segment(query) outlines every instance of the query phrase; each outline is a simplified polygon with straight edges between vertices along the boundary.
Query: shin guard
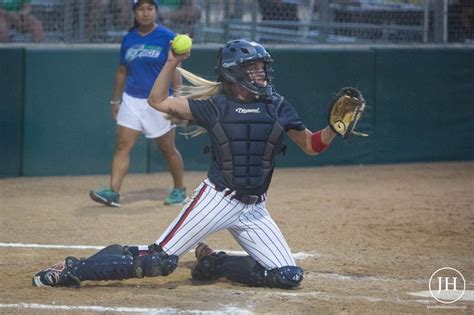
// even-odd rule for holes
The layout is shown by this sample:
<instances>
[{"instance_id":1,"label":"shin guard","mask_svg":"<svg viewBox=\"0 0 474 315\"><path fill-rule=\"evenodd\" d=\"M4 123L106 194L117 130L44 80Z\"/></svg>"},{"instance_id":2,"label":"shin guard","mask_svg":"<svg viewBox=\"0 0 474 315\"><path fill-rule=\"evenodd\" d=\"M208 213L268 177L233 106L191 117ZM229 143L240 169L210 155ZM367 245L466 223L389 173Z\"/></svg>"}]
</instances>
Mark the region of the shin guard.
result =
<instances>
[{"instance_id":1,"label":"shin guard","mask_svg":"<svg viewBox=\"0 0 474 315\"><path fill-rule=\"evenodd\" d=\"M254 259L249 256L230 256L222 252L203 257L194 268L192 273L193 279L202 280L214 280L220 277L224 277L232 281L254 287L266 287L290 289L299 286L303 278L303 270L296 266L288 266L267 270Z\"/></svg>"},{"instance_id":2,"label":"shin guard","mask_svg":"<svg viewBox=\"0 0 474 315\"><path fill-rule=\"evenodd\" d=\"M88 258L84 258L79 260L73 257L66 258L66 264L72 274L77 277L80 281L89 280L121 280L135 277L133 265L133 257L128 251L124 251L123 247L119 245L112 245L105 248L92 256Z\"/></svg>"}]
</instances>

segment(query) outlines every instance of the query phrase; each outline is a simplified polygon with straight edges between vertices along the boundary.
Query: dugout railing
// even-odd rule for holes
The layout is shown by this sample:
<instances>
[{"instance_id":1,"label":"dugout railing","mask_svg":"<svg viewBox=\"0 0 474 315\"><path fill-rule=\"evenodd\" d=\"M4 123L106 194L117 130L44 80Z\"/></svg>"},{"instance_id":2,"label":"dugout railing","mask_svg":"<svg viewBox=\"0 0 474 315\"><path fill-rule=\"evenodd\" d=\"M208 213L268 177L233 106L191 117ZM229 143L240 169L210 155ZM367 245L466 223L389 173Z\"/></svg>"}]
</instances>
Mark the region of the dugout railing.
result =
<instances>
[{"instance_id":1,"label":"dugout railing","mask_svg":"<svg viewBox=\"0 0 474 315\"><path fill-rule=\"evenodd\" d=\"M474 1L444 0L408 0L417 4L404 3L394 0L390 1L358 0L351 1L335 0L304 0L282 1L298 7L292 17L287 16L290 12L279 11L270 16L262 10L261 3L273 0L240 1L218 0L194 0L195 5L201 10L200 18L194 22L183 20L169 22L160 15L159 22L170 27L177 32L192 32L195 42L204 43L221 43L231 39L244 37L261 41L263 43L304 43L310 45L325 43L436 43L458 42L472 43L474 39ZM99 5L100 1L88 0L32 0L33 14L42 21L45 32L45 42L82 43L107 43L118 42L132 24L132 14L128 0L113 0L105 9ZM30 42L32 37L18 29L11 31L12 42ZM123 1L127 3L125 7L117 5ZM93 13L100 11L94 19Z\"/></svg>"}]
</instances>

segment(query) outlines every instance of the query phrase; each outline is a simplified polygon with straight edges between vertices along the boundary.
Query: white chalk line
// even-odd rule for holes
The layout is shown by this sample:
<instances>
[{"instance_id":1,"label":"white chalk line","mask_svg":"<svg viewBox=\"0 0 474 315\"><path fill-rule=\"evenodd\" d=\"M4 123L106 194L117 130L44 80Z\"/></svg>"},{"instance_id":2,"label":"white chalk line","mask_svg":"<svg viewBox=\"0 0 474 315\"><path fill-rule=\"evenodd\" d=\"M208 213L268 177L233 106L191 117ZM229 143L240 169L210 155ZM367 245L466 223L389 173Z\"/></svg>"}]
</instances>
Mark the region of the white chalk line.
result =
<instances>
[{"instance_id":1,"label":"white chalk line","mask_svg":"<svg viewBox=\"0 0 474 315\"><path fill-rule=\"evenodd\" d=\"M458 290L454 290L450 291L441 291L439 295L437 293L436 297L443 300L453 300L457 298L460 294ZM474 290L465 290L464 293L460 299L460 301L474 301ZM409 292L408 294L415 296L421 297L430 298L434 300L432 296L430 291L421 291L419 292Z\"/></svg>"},{"instance_id":2,"label":"white chalk line","mask_svg":"<svg viewBox=\"0 0 474 315\"><path fill-rule=\"evenodd\" d=\"M46 249L75 249L86 250L90 249L99 250L104 248L106 246L100 246L78 245L65 245L43 244L34 244L12 243L0 243L0 247L15 248L23 248ZM292 253L294 259L301 260L314 257L319 257L319 254L314 254L302 252ZM247 253L243 251L238 251L224 250L218 249L214 251L224 251L229 254L234 255L247 255ZM191 250L190 253L194 253L194 250ZM144 246L142 245L135 245L138 246Z\"/></svg>"},{"instance_id":3,"label":"white chalk line","mask_svg":"<svg viewBox=\"0 0 474 315\"><path fill-rule=\"evenodd\" d=\"M0 247L21 248L29 248L50 249L92 249L99 250L104 248L106 246L96 246L74 245L63 245L41 244L32 244L12 243L0 243Z\"/></svg>"},{"instance_id":4,"label":"white chalk line","mask_svg":"<svg viewBox=\"0 0 474 315\"><path fill-rule=\"evenodd\" d=\"M60 249L99 250L104 248L106 246L76 245L41 244L6 243L0 243L0 247L15 248L51 249ZM392 280L397 281L399 280L367 276L362 276L342 275L334 273L315 273L308 277L310 278L317 277L327 277L342 281L390 281ZM285 292L277 293L277 295L302 296L317 296L324 299L330 297L316 291L314 292L307 292L295 293ZM302 252L297 252L292 254L294 258L299 260L320 256L317 254L313 254ZM429 291L422 291L420 292L408 292L411 296L427 297L427 298L431 297ZM466 290L465 294L461 300L470 301L474 300L474 291ZM233 255L245 255L248 253L242 251L221 250ZM355 298L362 298L372 302L383 301L383 299L372 297L365 297L361 296ZM173 310L167 309L163 311L154 309L150 309L152 313L154 312L157 314L170 312ZM135 310L138 308L114 308L114 311L121 312L128 312L127 309L131 309ZM13 305L24 305L20 307L25 308L26 303L21 303L19 304L10 304ZM417 300L414 302L426 303L426 300ZM39 310L42 307L41 304L30 304L33 305L37 305ZM3 304L0 304L0 307L7 307ZM102 310L99 312L105 312L110 310ZM142 312L139 310L137 311L129 311L132 312ZM72 310L79 310L72 307ZM193 249L189 252L192 253ZM49 307L48 305L43 307ZM53 305L52 307L58 307ZM63 306L67 308L69 306Z\"/></svg>"},{"instance_id":5,"label":"white chalk line","mask_svg":"<svg viewBox=\"0 0 474 315\"><path fill-rule=\"evenodd\" d=\"M0 308L21 309L50 310L59 311L78 311L97 312L102 313L107 312L145 314L149 315L156 314L204 314L208 315L227 314L253 314L253 312L230 306L225 307L224 309L203 311L197 310L182 310L171 308L160 308L162 309L154 308L128 307L116 307L94 306L79 306L57 305L40 304L30 303L18 303L14 304L0 304Z\"/></svg>"},{"instance_id":6,"label":"white chalk line","mask_svg":"<svg viewBox=\"0 0 474 315\"><path fill-rule=\"evenodd\" d=\"M403 283L418 284L422 284L426 282L426 280L414 279L399 279L382 277L359 275L343 275L335 273L323 273L313 272L307 274L305 278L315 280L320 277L332 279L338 281L366 282L368 283L398 283L403 286ZM395 298L389 299L376 297L360 296L346 296L342 298L353 300L355 299L366 300L370 302L387 302L407 304L417 303L426 305L436 303L436 300L431 296L430 291L421 291L419 292L406 292L408 295L427 298L423 300L407 300L399 298ZM459 292L450 291L448 292L442 292L440 298L444 300L454 300L459 294ZM466 290L460 301L474 301L474 290ZM317 294L321 298L327 298L329 297L333 299L339 296L328 294Z\"/></svg>"}]
</instances>

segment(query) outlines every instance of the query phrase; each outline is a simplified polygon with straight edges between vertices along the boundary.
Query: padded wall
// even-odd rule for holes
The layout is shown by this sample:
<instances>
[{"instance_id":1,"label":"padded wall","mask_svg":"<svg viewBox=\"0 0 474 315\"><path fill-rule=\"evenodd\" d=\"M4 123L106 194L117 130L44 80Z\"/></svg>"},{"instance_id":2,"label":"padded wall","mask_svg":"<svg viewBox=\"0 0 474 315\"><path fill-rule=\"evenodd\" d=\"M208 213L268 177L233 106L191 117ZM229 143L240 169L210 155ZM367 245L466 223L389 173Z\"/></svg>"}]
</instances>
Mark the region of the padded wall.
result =
<instances>
[{"instance_id":1,"label":"padded wall","mask_svg":"<svg viewBox=\"0 0 474 315\"><path fill-rule=\"evenodd\" d=\"M474 48L346 48L342 47L329 49L268 49L274 59L275 78L274 83L277 89L297 110L309 129L315 130L326 126L328 105L337 90L345 86L354 86L362 90L367 100L367 109L357 129L370 133L368 138L354 137L348 141L337 139L325 153L315 158L307 156L289 141L288 155L279 158L278 166L304 166L460 160L472 160L474 156L474 123ZM0 48L1 139L0 176L13 176L105 174L110 172L115 139L115 123L111 117L109 100L112 93L119 48L59 48L46 46L42 48ZM161 155L153 142L146 141L142 136L133 150L129 172L146 172L166 169ZM176 144L184 157L186 170L204 170L209 164L209 157L202 152L208 136L190 139L178 135ZM195 48L191 58L184 63L184 67L209 79L215 79L214 69L216 48Z\"/></svg>"},{"instance_id":2,"label":"padded wall","mask_svg":"<svg viewBox=\"0 0 474 315\"><path fill-rule=\"evenodd\" d=\"M0 51L0 177L12 177L21 175L22 135L23 107L24 103L24 49L20 48L2 48Z\"/></svg>"}]
</instances>

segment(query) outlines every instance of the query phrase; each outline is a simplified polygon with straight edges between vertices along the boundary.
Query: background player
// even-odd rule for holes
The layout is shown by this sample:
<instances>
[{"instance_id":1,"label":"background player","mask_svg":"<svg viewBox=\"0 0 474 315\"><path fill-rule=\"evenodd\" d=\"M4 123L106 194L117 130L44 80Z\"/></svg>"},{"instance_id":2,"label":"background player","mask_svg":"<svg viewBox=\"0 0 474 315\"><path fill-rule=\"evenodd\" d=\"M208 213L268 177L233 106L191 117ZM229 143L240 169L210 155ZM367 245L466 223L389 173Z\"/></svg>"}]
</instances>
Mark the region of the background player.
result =
<instances>
[{"instance_id":1,"label":"background player","mask_svg":"<svg viewBox=\"0 0 474 315\"><path fill-rule=\"evenodd\" d=\"M32 13L31 0L0 0L0 42L10 42L10 31L12 27L22 32L26 32L31 33L32 41L37 43L43 41L44 37L44 31L42 22L36 17Z\"/></svg>"},{"instance_id":2,"label":"background player","mask_svg":"<svg viewBox=\"0 0 474 315\"><path fill-rule=\"evenodd\" d=\"M209 235L223 229L229 230L233 237L250 256L231 256L224 253L215 253L205 245L197 246L196 255L199 259L192 271L193 278L210 280L225 277L233 281L252 286L291 288L299 286L303 278L303 270L296 265L286 240L265 207L266 192L269 186L278 153L282 150L285 132L306 154L315 155L325 150L336 134L328 127L313 133L307 129L291 105L276 93L271 81L272 59L262 45L244 40L228 42L219 52L217 66L218 82L207 81L188 72L183 72L184 76L197 86L188 88L188 97L169 98L167 87L172 80L177 67L187 56L169 53L167 62L155 82L148 102L157 109L180 119L189 120L203 128L209 133L212 156L212 161L207 177L195 191L192 199L157 241L149 247L148 252L141 257L138 247L125 248L119 245L110 246L91 257L82 261L69 257L62 263L37 273L33 279L34 285L77 286L84 280L109 280L148 276L168 275L176 268L178 257L184 254Z\"/></svg>"},{"instance_id":3,"label":"background player","mask_svg":"<svg viewBox=\"0 0 474 315\"><path fill-rule=\"evenodd\" d=\"M166 62L170 41L176 36L173 32L166 28L155 23L157 16L157 3L152 0L133 0L134 26L123 39L120 52L120 64L117 71L113 96L111 101L113 118L117 120L116 137L116 145L112 165L112 171L109 188L89 192L93 200L109 206L120 207L120 197L119 192L128 170L130 158L130 152L141 132L147 137L155 140L156 144L166 160L174 182L174 187L170 194L165 200L165 204L174 204L186 202L187 197L183 183L183 176L184 170L182 157L175 146L175 128L162 113L148 106L147 100L154 81ZM178 90L181 83L181 77L177 71L173 76L173 84L174 90ZM173 89L168 82L166 88L168 95L173 95Z\"/></svg>"}]
</instances>

